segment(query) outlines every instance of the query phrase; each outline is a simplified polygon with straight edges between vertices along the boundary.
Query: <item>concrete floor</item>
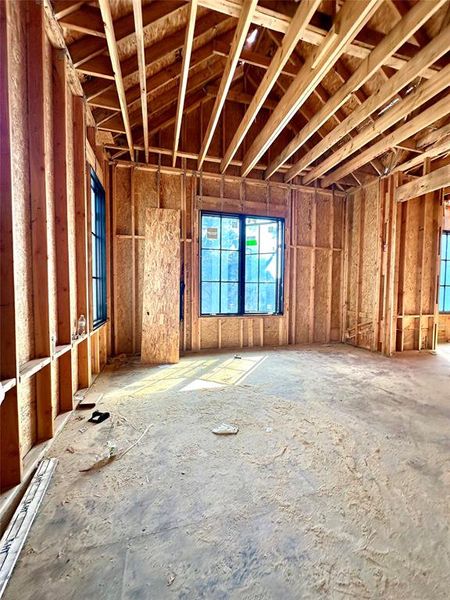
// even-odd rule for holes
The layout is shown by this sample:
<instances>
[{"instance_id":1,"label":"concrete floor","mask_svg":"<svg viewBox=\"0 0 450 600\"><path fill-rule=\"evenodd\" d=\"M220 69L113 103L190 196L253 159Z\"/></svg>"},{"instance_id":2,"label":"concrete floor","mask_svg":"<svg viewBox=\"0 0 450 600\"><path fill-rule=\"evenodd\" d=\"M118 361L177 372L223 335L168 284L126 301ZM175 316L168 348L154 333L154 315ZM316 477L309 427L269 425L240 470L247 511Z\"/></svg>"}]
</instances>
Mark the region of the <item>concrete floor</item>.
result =
<instances>
[{"instance_id":1,"label":"concrete floor","mask_svg":"<svg viewBox=\"0 0 450 600\"><path fill-rule=\"evenodd\" d=\"M441 348L437 355L415 353L390 359L344 345L245 351L238 360L232 352L189 356L170 368L115 362L95 382L95 391L105 393L98 407L111 411L111 418L98 426L85 422L89 415L78 410L53 445L51 454L59 458L58 467L6 592L5 600L258 599L344 599L441 600L450 598L450 346ZM93 465L110 441L125 450L146 431L141 441L120 459L87 473L79 471ZM217 437L209 430L223 421L239 425L237 436Z\"/></svg>"}]
</instances>

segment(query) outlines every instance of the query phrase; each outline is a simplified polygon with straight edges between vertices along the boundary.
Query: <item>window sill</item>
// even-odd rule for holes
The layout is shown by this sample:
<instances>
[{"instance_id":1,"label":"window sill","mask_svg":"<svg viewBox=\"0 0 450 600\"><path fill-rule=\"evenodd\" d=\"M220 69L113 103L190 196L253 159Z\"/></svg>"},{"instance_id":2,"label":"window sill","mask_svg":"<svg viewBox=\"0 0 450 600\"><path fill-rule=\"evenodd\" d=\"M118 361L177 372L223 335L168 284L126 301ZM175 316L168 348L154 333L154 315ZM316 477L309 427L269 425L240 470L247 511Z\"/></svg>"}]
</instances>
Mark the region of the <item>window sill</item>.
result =
<instances>
[{"instance_id":1,"label":"window sill","mask_svg":"<svg viewBox=\"0 0 450 600\"><path fill-rule=\"evenodd\" d=\"M218 319L216 318L225 319L243 319L266 318L282 318L286 316L284 313L278 314L256 313L252 314L247 314L243 315L235 314L227 314L205 315L199 315L199 319L212 319L210 318Z\"/></svg>"}]
</instances>

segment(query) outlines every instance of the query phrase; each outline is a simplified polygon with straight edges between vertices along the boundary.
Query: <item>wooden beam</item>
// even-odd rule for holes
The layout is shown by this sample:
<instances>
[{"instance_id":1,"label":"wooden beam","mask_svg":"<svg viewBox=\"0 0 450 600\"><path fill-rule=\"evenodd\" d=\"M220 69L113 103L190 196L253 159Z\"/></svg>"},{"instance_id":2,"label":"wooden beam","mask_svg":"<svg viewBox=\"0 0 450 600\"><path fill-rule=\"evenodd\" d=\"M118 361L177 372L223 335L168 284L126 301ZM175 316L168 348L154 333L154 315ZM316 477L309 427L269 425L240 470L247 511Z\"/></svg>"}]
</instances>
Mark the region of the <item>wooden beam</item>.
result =
<instances>
[{"instance_id":1,"label":"wooden beam","mask_svg":"<svg viewBox=\"0 0 450 600\"><path fill-rule=\"evenodd\" d=\"M413 92L405 97L404 99L393 106L374 122L364 129L349 142L340 147L311 171L304 179L304 183L309 183L323 174L361 148L411 113L425 103L450 86L450 65L441 72L437 74L434 78L427 80Z\"/></svg>"},{"instance_id":2,"label":"wooden beam","mask_svg":"<svg viewBox=\"0 0 450 600\"><path fill-rule=\"evenodd\" d=\"M105 38L105 35L102 18L100 12L97 8L90 6L82 6L80 9L65 16L58 19L60 24L67 29L84 33L88 35L103 38Z\"/></svg>"},{"instance_id":3,"label":"wooden beam","mask_svg":"<svg viewBox=\"0 0 450 600\"><path fill-rule=\"evenodd\" d=\"M325 75L333 65L342 53L344 49L372 15L381 2L377 0L369 0L361 6L361 10L355 13L353 0L346 0L338 15L334 24L323 44L328 51L323 53L320 47L308 57L300 71L281 100L277 108L270 117L264 128L256 138L244 158L242 176L246 176L260 158L267 150ZM333 42L328 43L331 37Z\"/></svg>"},{"instance_id":4,"label":"wooden beam","mask_svg":"<svg viewBox=\"0 0 450 600\"><path fill-rule=\"evenodd\" d=\"M409 182L399 187L395 191L395 200L399 203L404 202L408 200L443 188L450 185L450 165L446 165L419 178Z\"/></svg>"},{"instance_id":5,"label":"wooden beam","mask_svg":"<svg viewBox=\"0 0 450 600\"><path fill-rule=\"evenodd\" d=\"M447 124L437 129L435 129L421 136L417 140L417 148L425 148L430 145L441 141L446 137L450 136L450 123Z\"/></svg>"},{"instance_id":6,"label":"wooden beam","mask_svg":"<svg viewBox=\"0 0 450 600\"><path fill-rule=\"evenodd\" d=\"M45 55L45 32L42 7L34 3L27 3L28 14L27 73L30 185L32 255L31 260L33 279L34 350L35 356L49 358L51 353L50 328L48 249L48 236L47 223L50 218L48 211L50 189L49 181L50 173L49 157L46 150L45 131L47 127L47 118L44 99L46 91L44 83L47 77ZM37 437L39 441L44 441L53 437L52 394L52 376L50 364L36 375L37 423Z\"/></svg>"},{"instance_id":7,"label":"wooden beam","mask_svg":"<svg viewBox=\"0 0 450 600\"><path fill-rule=\"evenodd\" d=\"M188 77L194 33L197 10L197 0L191 0L188 21L186 29L184 48L179 87L177 110L175 121L174 136L174 144L172 162L172 166L175 166L177 157L177 153L181 128Z\"/></svg>"},{"instance_id":8,"label":"wooden beam","mask_svg":"<svg viewBox=\"0 0 450 600\"><path fill-rule=\"evenodd\" d=\"M427 150L420 155L418 155L409 160L402 163L396 166L393 172L400 171L405 172L423 164L426 159L431 159L435 158L439 156L450 152L450 136L441 141L434 144Z\"/></svg>"},{"instance_id":9,"label":"wooden beam","mask_svg":"<svg viewBox=\"0 0 450 600\"><path fill-rule=\"evenodd\" d=\"M257 52L243 48L239 60L244 63L255 66L262 69L267 70L271 64L271 58ZM220 41L220 39L215 39L213 42L213 53L220 56L227 57L230 51L230 44L225 43ZM298 69L288 63L286 63L281 70L279 74L293 78L297 75Z\"/></svg>"},{"instance_id":10,"label":"wooden beam","mask_svg":"<svg viewBox=\"0 0 450 600\"><path fill-rule=\"evenodd\" d=\"M99 0L99 5L104 25L108 49L115 77L116 88L118 93L122 116L124 123L131 160L134 160L133 151L133 143L130 125L128 115L128 111L124 86L123 81L120 61L118 52L109 0Z\"/></svg>"},{"instance_id":11,"label":"wooden beam","mask_svg":"<svg viewBox=\"0 0 450 600\"><path fill-rule=\"evenodd\" d=\"M450 106L447 98L444 98L420 114L374 144L340 167L322 180L323 187L327 187L366 163L374 157L379 155L385 152L400 142L414 135L425 127L450 113Z\"/></svg>"},{"instance_id":12,"label":"wooden beam","mask_svg":"<svg viewBox=\"0 0 450 600\"><path fill-rule=\"evenodd\" d=\"M292 17L262 6L258 6L254 14L253 23L269 30L285 34L289 27ZM383 35L366 27L361 35L357 37L345 48L344 52L359 59L365 59L376 45L381 41ZM242 0L199 0L200 5L215 11L219 11L235 18L239 17L242 5ZM412 44L405 44L400 51L386 59L386 65L396 70L402 68L416 53L417 47ZM305 42L317 46L321 45L328 33L322 26L312 22L305 30L302 38ZM428 78L435 74L436 69L428 68L422 76Z\"/></svg>"},{"instance_id":13,"label":"wooden beam","mask_svg":"<svg viewBox=\"0 0 450 600\"><path fill-rule=\"evenodd\" d=\"M20 449L20 433L17 383L18 373L16 331L16 297L14 267L14 204L12 159L15 134L20 136L20 131L15 132L11 125L9 108L10 102L10 61L15 59L11 56L13 46L8 35L11 30L6 24L11 21L11 4L3 2L0 5L0 173L1 191L0 214L0 275L1 279L0 292L0 460L0 492L21 483L22 463Z\"/></svg>"},{"instance_id":14,"label":"wooden beam","mask_svg":"<svg viewBox=\"0 0 450 600\"><path fill-rule=\"evenodd\" d=\"M86 61L107 51L107 47L104 40L90 36L84 36L69 45L68 50L73 62L76 67ZM154 26L159 21L184 10L185 3L183 2L168 0L154 0L143 8L143 18L144 28ZM133 14L129 14L116 20L114 24L114 28L117 41L125 40L128 37L134 35L135 31L134 18Z\"/></svg>"},{"instance_id":15,"label":"wooden beam","mask_svg":"<svg viewBox=\"0 0 450 600\"><path fill-rule=\"evenodd\" d=\"M226 100L246 105L250 105L254 97L252 94L242 92L230 89L227 95ZM205 90L207 95L214 97L216 97L219 89L219 86L216 84L212 84L207 86ZM271 110L275 109L277 105L277 101L267 98L261 107Z\"/></svg>"},{"instance_id":16,"label":"wooden beam","mask_svg":"<svg viewBox=\"0 0 450 600\"><path fill-rule=\"evenodd\" d=\"M387 57L393 54L429 17L434 7L438 8L447 0L439 0L431 8L428 0L421 0L386 36L364 61L357 68L351 76L332 97L314 116L306 126L271 163L265 177L269 177L307 141L328 119L334 113L348 101L352 94L364 84L383 64ZM337 130L348 133L350 127L342 125ZM301 171L294 170L289 174L290 180ZM323 141L320 146L325 149L331 147ZM301 165L306 158L302 158ZM311 156L316 151L313 149ZM431 64L432 60L425 65ZM363 109L358 109L361 113Z\"/></svg>"},{"instance_id":17,"label":"wooden beam","mask_svg":"<svg viewBox=\"0 0 450 600\"><path fill-rule=\"evenodd\" d=\"M133 8L135 24L137 52L139 73L140 91L142 118L144 137L145 161L148 162L148 157L149 153L148 148L149 144L148 123L147 92L147 88L146 83L147 79L146 74L145 51L145 47L143 27L142 4L142 0L133 0Z\"/></svg>"},{"instance_id":18,"label":"wooden beam","mask_svg":"<svg viewBox=\"0 0 450 600\"><path fill-rule=\"evenodd\" d=\"M219 92L214 105L203 141L199 155L198 168L200 170L212 140L226 97L229 88L232 82L234 74L239 58L243 46L250 26L252 22L252 18L257 4L257 0L244 0L242 6L242 10L232 43L230 51L219 88Z\"/></svg>"},{"instance_id":19,"label":"wooden beam","mask_svg":"<svg viewBox=\"0 0 450 600\"><path fill-rule=\"evenodd\" d=\"M54 13L57 19L60 19L76 11L81 8L85 1L73 0L54 0L53 7Z\"/></svg>"},{"instance_id":20,"label":"wooden beam","mask_svg":"<svg viewBox=\"0 0 450 600\"><path fill-rule=\"evenodd\" d=\"M145 60L147 67L152 64L159 61L165 57L179 51L183 48L185 37L184 29L180 29L171 35L160 40L146 47L145 52ZM223 28L225 22L228 21L229 27L233 26L232 20L227 18L220 14L214 13L210 13L199 18L196 24L195 33L195 40L220 24ZM108 89L112 86L102 79L93 78L84 85L84 90L88 100ZM138 72L138 63L136 55L133 55L121 63L121 71L124 78Z\"/></svg>"},{"instance_id":21,"label":"wooden beam","mask_svg":"<svg viewBox=\"0 0 450 600\"><path fill-rule=\"evenodd\" d=\"M403 69L390 78L371 96L359 107L348 116L340 127L336 128L326 137L326 141L322 142L298 161L286 177L294 176L317 159L341 139L350 130L354 129L375 111L384 105L387 101L398 93L402 88L415 79L425 66L434 62L436 58L445 54L450 46L449 38L450 28L440 34L426 47Z\"/></svg>"},{"instance_id":22,"label":"wooden beam","mask_svg":"<svg viewBox=\"0 0 450 600\"><path fill-rule=\"evenodd\" d=\"M320 0L304 0L299 6L287 32L276 52L254 96L252 101L238 127L226 151L220 168L221 172L225 171L238 149L251 126L256 116L262 107L266 99L301 37L303 32L320 3Z\"/></svg>"}]
</instances>

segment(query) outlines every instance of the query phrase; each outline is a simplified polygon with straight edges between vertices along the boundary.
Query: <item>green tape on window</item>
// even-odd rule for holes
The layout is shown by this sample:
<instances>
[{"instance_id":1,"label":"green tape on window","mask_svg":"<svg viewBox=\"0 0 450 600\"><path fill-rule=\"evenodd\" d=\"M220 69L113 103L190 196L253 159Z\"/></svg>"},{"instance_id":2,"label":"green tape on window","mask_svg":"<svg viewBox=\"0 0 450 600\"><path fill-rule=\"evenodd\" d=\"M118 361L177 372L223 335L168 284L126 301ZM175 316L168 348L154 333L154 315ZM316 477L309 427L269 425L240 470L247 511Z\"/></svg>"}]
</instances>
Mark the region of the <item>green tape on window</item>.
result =
<instances>
[{"instance_id":1,"label":"green tape on window","mask_svg":"<svg viewBox=\"0 0 450 600\"><path fill-rule=\"evenodd\" d=\"M246 245L249 246L257 246L257 240L255 238L251 238L246 240Z\"/></svg>"}]
</instances>

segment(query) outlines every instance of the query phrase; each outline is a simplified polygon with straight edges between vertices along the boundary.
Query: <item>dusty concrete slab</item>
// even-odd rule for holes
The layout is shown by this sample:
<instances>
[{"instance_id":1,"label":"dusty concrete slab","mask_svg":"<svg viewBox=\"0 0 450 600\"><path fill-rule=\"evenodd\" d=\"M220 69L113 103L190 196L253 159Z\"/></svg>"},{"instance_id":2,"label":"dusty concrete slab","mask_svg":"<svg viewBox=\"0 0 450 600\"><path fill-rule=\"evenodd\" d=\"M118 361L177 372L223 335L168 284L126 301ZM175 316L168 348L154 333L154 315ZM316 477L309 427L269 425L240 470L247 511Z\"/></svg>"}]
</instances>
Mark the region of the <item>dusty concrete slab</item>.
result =
<instances>
[{"instance_id":1,"label":"dusty concrete slab","mask_svg":"<svg viewBox=\"0 0 450 600\"><path fill-rule=\"evenodd\" d=\"M112 418L98 426L86 422L89 414L76 413L51 449L60 463L5 596L6 600L101 599L341 599L444 600L450 588L450 352L389 358L338 345L243 351L236 360L233 352L190 356L171 367L145 367L131 363L111 365L97 380L94 391L104 394L97 408L110 411ZM148 429L141 441L124 456L99 469L80 473L107 449L108 440L125 450ZM240 433L233 436L215 436L210 430L223 422L237 424Z\"/></svg>"}]
</instances>

